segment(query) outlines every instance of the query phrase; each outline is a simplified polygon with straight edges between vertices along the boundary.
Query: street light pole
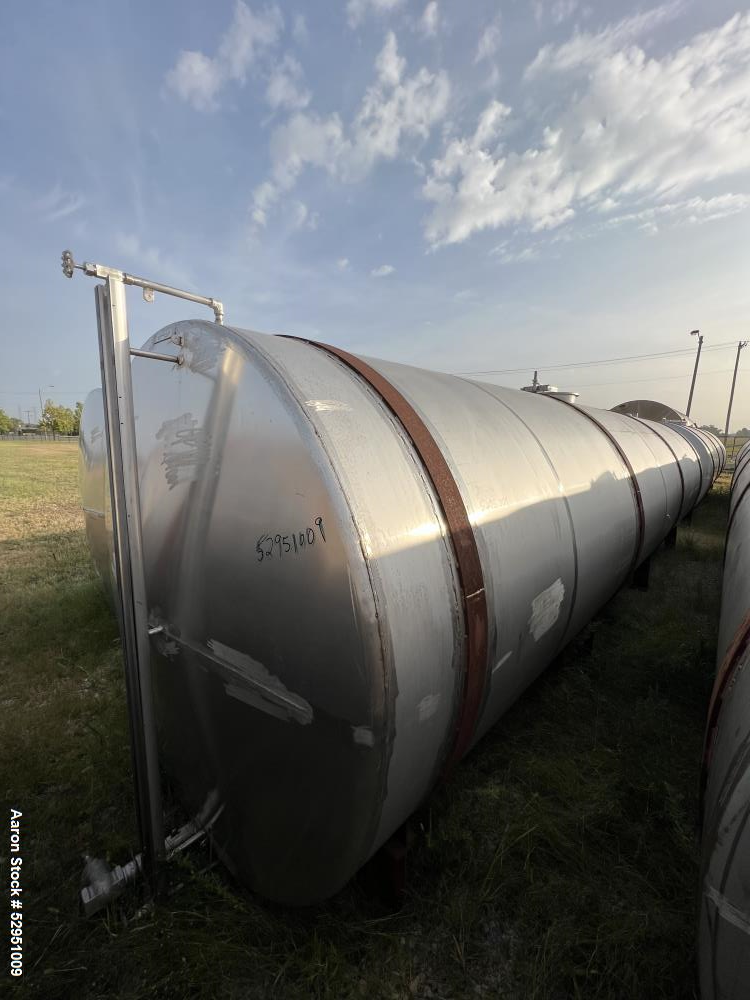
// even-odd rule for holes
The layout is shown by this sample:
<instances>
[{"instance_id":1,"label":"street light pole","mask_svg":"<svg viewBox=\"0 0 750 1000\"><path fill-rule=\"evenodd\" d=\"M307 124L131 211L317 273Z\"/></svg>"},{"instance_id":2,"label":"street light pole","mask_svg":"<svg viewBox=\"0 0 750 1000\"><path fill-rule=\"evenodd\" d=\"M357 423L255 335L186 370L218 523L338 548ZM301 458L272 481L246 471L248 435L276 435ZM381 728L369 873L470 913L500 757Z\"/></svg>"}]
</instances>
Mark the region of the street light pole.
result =
<instances>
[{"instance_id":1,"label":"street light pole","mask_svg":"<svg viewBox=\"0 0 750 1000\"><path fill-rule=\"evenodd\" d=\"M748 341L739 341L738 346L730 394L724 435L725 441L725 445L727 439L731 413L739 363L741 351L743 348L747 346Z\"/></svg>"},{"instance_id":2,"label":"street light pole","mask_svg":"<svg viewBox=\"0 0 750 1000\"><path fill-rule=\"evenodd\" d=\"M700 334L699 330L694 330L690 332L691 336L698 335L698 345L692 380L687 405L686 414L689 418L692 403L698 368L701 352L703 340L703 335Z\"/></svg>"}]
</instances>

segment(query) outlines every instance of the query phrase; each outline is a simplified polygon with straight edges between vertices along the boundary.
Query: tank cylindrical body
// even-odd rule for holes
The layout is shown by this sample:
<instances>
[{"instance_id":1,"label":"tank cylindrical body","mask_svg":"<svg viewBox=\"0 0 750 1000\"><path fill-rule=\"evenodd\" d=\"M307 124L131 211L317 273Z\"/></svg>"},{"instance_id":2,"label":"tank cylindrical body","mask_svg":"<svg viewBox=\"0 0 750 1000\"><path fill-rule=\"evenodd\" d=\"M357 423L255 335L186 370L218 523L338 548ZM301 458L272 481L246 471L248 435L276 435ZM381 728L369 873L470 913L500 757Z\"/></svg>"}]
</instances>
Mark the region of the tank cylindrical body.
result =
<instances>
[{"instance_id":1,"label":"tank cylindrical body","mask_svg":"<svg viewBox=\"0 0 750 1000\"><path fill-rule=\"evenodd\" d=\"M189 807L196 809L216 789L225 807L212 835L224 859L245 882L269 898L296 904L322 899L338 890L425 798L457 749L472 746L708 490L717 464L698 436L620 414L570 405L562 400L371 359L361 372L323 346L198 322L168 326L144 346L159 351L178 343L185 362L179 367L136 357L133 366L144 554L150 623L163 629L151 639L162 757ZM93 437L101 422L94 397L87 402L83 427L87 475L96 476ZM482 586L467 593L466 546L478 556ZM470 712L466 693L472 682L481 695ZM454 527L463 506L466 530ZM466 610L484 605L485 619ZM396 409L383 386L402 401ZM445 503L452 488L461 500Z\"/></svg>"},{"instance_id":2,"label":"tank cylindrical body","mask_svg":"<svg viewBox=\"0 0 750 1000\"><path fill-rule=\"evenodd\" d=\"M750 445L746 445L736 458L731 490L717 656L717 672L710 704L705 746L701 877L701 899L698 943L701 997L705 1000L745 1000L750 993Z\"/></svg>"}]
</instances>

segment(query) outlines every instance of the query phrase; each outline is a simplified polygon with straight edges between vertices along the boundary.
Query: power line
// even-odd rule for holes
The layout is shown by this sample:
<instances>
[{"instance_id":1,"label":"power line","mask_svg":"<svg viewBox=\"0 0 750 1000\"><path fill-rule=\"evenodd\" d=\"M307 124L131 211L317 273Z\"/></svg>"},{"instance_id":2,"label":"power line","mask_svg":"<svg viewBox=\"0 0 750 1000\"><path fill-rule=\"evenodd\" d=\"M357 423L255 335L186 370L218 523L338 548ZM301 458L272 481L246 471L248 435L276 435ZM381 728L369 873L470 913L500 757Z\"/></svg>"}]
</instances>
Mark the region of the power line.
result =
<instances>
[{"instance_id":1,"label":"power line","mask_svg":"<svg viewBox=\"0 0 750 1000\"><path fill-rule=\"evenodd\" d=\"M517 368L470 371L455 373L462 376L473 375L506 374L527 372L536 369L540 371L547 371L571 368L578 368L663 358L690 355L694 353L693 347L675 350L591 361L568 363L542 364L536 363ZM732 341L703 347L703 351L725 349L729 347L735 347L736 343Z\"/></svg>"},{"instance_id":2,"label":"power line","mask_svg":"<svg viewBox=\"0 0 750 1000\"><path fill-rule=\"evenodd\" d=\"M586 383L580 384L576 383L576 389L614 385L631 384L639 384L645 382L661 382L671 380L681 380L691 378L691 373L685 373L687 374L672 376L654 377L642 379L631 379L627 378L600 383ZM701 377L728 373L734 371L731 367L730 369L715 370L702 372Z\"/></svg>"}]
</instances>

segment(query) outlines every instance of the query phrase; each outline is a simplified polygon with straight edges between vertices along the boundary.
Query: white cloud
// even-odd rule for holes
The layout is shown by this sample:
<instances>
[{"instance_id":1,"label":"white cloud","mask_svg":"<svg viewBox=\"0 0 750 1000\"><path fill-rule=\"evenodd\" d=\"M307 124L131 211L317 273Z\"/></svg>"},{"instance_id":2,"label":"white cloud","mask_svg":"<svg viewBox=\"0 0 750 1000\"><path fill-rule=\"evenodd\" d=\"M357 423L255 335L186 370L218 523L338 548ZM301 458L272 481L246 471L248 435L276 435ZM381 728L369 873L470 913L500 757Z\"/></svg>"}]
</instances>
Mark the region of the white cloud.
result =
<instances>
[{"instance_id":1,"label":"white cloud","mask_svg":"<svg viewBox=\"0 0 750 1000\"><path fill-rule=\"evenodd\" d=\"M49 223L56 222L77 212L86 204L86 199L79 193L65 191L58 181L48 193L36 201L35 205L36 211L42 215L44 222Z\"/></svg>"},{"instance_id":2,"label":"white cloud","mask_svg":"<svg viewBox=\"0 0 750 1000\"><path fill-rule=\"evenodd\" d=\"M389 264L384 264L371 270L370 274L374 277L379 278L388 276L395 272L395 268Z\"/></svg>"},{"instance_id":3,"label":"white cloud","mask_svg":"<svg viewBox=\"0 0 750 1000\"><path fill-rule=\"evenodd\" d=\"M301 65L291 54L287 53L281 62L277 64L271 73L267 86L266 97L268 104L274 109L284 108L292 110L304 108L309 104L311 97L303 82L303 73Z\"/></svg>"},{"instance_id":4,"label":"white cloud","mask_svg":"<svg viewBox=\"0 0 750 1000\"><path fill-rule=\"evenodd\" d=\"M500 16L498 15L484 30L480 36L474 61L478 63L495 55L500 45L501 39L501 35Z\"/></svg>"},{"instance_id":5,"label":"white cloud","mask_svg":"<svg viewBox=\"0 0 750 1000\"><path fill-rule=\"evenodd\" d=\"M217 106L216 98L225 81L218 62L200 52L192 51L182 51L175 65L166 75L166 86L180 98L193 106L196 110L203 111L214 110Z\"/></svg>"},{"instance_id":6,"label":"white cloud","mask_svg":"<svg viewBox=\"0 0 750 1000\"><path fill-rule=\"evenodd\" d=\"M538 259L540 252L539 246L533 245L528 245L519 249L513 247L510 241L506 240L497 245L490 251L491 255L499 257L502 263L524 263Z\"/></svg>"},{"instance_id":7,"label":"white cloud","mask_svg":"<svg viewBox=\"0 0 750 1000\"><path fill-rule=\"evenodd\" d=\"M375 65L380 82L385 86L395 87L399 82L406 66L406 60L399 55L397 41L394 32L389 31L383 48L376 59Z\"/></svg>"},{"instance_id":8,"label":"white cloud","mask_svg":"<svg viewBox=\"0 0 750 1000\"><path fill-rule=\"evenodd\" d=\"M537 141L521 151L507 150L501 128L508 109L499 115L496 102L489 104L474 135L449 142L442 157L434 161L422 192L434 205L426 224L426 238L434 246L459 242L479 230L521 223L536 231L556 227L579 211L590 211L612 201L661 202L693 186L750 169L750 14L737 15L719 28L699 34L679 50L660 59L650 58L635 44L617 52L602 41L633 31L633 18L592 37L592 44L544 49L544 60L536 59L533 77L553 71L560 104L551 102L548 121Z\"/></svg>"},{"instance_id":9,"label":"white cloud","mask_svg":"<svg viewBox=\"0 0 750 1000\"><path fill-rule=\"evenodd\" d=\"M331 170L349 146L344 136L344 127L338 115L334 114L326 118L319 117L315 112L294 114L287 122L274 130L270 142L271 157L274 164L274 178L276 185L285 188L291 187L304 167L308 165Z\"/></svg>"},{"instance_id":10,"label":"white cloud","mask_svg":"<svg viewBox=\"0 0 750 1000\"><path fill-rule=\"evenodd\" d=\"M231 81L241 84L245 83L248 72L260 54L276 44L283 28L283 18L277 6L267 7L257 13L252 11L243 0L237 0L232 22L220 42L216 55L212 57L198 51L182 51L174 67L167 72L165 79L166 87L199 111L209 111L217 109L219 92Z\"/></svg>"},{"instance_id":11,"label":"white cloud","mask_svg":"<svg viewBox=\"0 0 750 1000\"><path fill-rule=\"evenodd\" d=\"M307 205L300 201L295 201L292 206L292 224L295 229L304 229L313 230L317 228L319 217L318 213L312 212L308 209Z\"/></svg>"},{"instance_id":12,"label":"white cloud","mask_svg":"<svg viewBox=\"0 0 750 1000\"><path fill-rule=\"evenodd\" d=\"M727 193L707 198L697 196L690 198L651 206L647 208L610 217L604 224L608 227L616 227L624 224L635 223L642 227L647 227L652 231L657 231L659 224L670 223L677 225L692 225L719 220L746 211L750 208L750 194Z\"/></svg>"},{"instance_id":13,"label":"white cloud","mask_svg":"<svg viewBox=\"0 0 750 1000\"><path fill-rule=\"evenodd\" d=\"M406 62L399 54L395 36L390 32L376 60L376 80L367 90L353 121L346 127L337 113L324 118L313 112L297 112L271 133L270 152L273 166L271 176L253 192L252 217L256 226L265 226L271 208L283 193L292 190L305 167L316 167L347 183L362 179L379 161L396 159L406 139L426 140L432 128L446 113L450 89L447 77L443 72L433 74L423 67L411 76L406 76Z\"/></svg>"},{"instance_id":14,"label":"white cloud","mask_svg":"<svg viewBox=\"0 0 750 1000\"><path fill-rule=\"evenodd\" d=\"M156 280L162 277L167 278L178 286L187 287L191 285L191 279L182 267L166 256L158 248L144 245L136 234L128 233L118 233L115 237L115 245L117 252L125 258L125 262L132 260L138 269L137 273L149 272L146 276Z\"/></svg>"},{"instance_id":15,"label":"white cloud","mask_svg":"<svg viewBox=\"0 0 750 1000\"><path fill-rule=\"evenodd\" d=\"M345 257L342 257L337 260L337 266L339 270L344 271L348 270L350 267L350 263L349 259Z\"/></svg>"},{"instance_id":16,"label":"white cloud","mask_svg":"<svg viewBox=\"0 0 750 1000\"><path fill-rule=\"evenodd\" d=\"M678 16L684 8L686 0L673 0L660 6L625 18L596 33L576 32L571 39L561 45L549 44L542 47L523 75L528 79L548 72L564 72L588 65L595 64L603 58Z\"/></svg>"},{"instance_id":17,"label":"white cloud","mask_svg":"<svg viewBox=\"0 0 750 1000\"><path fill-rule=\"evenodd\" d=\"M439 25L439 12L436 0L430 0L424 9L419 22L419 31L426 37L434 37L437 33Z\"/></svg>"},{"instance_id":18,"label":"white cloud","mask_svg":"<svg viewBox=\"0 0 750 1000\"><path fill-rule=\"evenodd\" d=\"M369 13L383 14L389 12L399 6L404 0L348 0L347 7L347 13L349 25L353 28L359 25Z\"/></svg>"},{"instance_id":19,"label":"white cloud","mask_svg":"<svg viewBox=\"0 0 750 1000\"><path fill-rule=\"evenodd\" d=\"M550 10L551 17L554 24L558 25L572 16L575 12L579 5L577 0L555 0Z\"/></svg>"},{"instance_id":20,"label":"white cloud","mask_svg":"<svg viewBox=\"0 0 750 1000\"><path fill-rule=\"evenodd\" d=\"M292 35L295 42L301 45L306 44L309 38L309 34L306 20L303 14L298 14L294 17L292 29Z\"/></svg>"},{"instance_id":21,"label":"white cloud","mask_svg":"<svg viewBox=\"0 0 750 1000\"><path fill-rule=\"evenodd\" d=\"M264 227L267 222L270 210L278 199L279 193L276 187L271 183L267 181L257 187L253 193L253 206L251 212L252 221L256 227Z\"/></svg>"}]
</instances>

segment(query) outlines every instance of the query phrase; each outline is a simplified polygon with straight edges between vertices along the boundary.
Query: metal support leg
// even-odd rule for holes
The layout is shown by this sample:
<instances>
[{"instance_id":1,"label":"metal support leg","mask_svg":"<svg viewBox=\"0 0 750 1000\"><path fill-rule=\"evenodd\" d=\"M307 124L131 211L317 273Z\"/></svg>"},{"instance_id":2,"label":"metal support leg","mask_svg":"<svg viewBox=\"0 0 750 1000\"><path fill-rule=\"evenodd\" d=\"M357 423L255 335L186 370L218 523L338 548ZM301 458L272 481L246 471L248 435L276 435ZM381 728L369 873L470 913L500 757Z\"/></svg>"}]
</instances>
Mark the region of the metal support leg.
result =
<instances>
[{"instance_id":1,"label":"metal support leg","mask_svg":"<svg viewBox=\"0 0 750 1000\"><path fill-rule=\"evenodd\" d=\"M120 597L122 638L138 824L143 851L144 867L155 895L161 888L160 863L164 855L162 800L151 679L147 610L142 548L137 455L132 390L130 353L124 284L110 275L95 291L99 338L102 384L106 429L116 575Z\"/></svg>"},{"instance_id":2,"label":"metal support leg","mask_svg":"<svg viewBox=\"0 0 750 1000\"><path fill-rule=\"evenodd\" d=\"M674 549L676 545L677 537L677 525L675 525L670 531L666 537L664 543L666 549Z\"/></svg>"}]
</instances>

